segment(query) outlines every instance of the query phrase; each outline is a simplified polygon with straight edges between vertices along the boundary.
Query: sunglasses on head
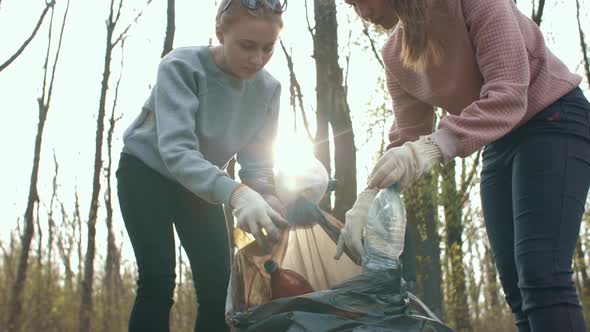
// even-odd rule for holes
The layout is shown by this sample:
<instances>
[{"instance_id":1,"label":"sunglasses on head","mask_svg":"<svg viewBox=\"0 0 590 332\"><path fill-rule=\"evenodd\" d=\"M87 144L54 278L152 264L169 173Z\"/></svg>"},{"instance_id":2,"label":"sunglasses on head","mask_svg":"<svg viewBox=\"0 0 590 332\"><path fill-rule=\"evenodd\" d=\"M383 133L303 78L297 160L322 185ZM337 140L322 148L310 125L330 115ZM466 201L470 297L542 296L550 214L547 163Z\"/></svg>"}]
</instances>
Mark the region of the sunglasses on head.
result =
<instances>
[{"instance_id":1,"label":"sunglasses on head","mask_svg":"<svg viewBox=\"0 0 590 332\"><path fill-rule=\"evenodd\" d=\"M286 10L287 6L287 0L240 0L241 5L246 8L250 10L256 10L264 6L266 2L274 12L278 13L282 13ZM233 1L229 0L221 12L221 13L225 12L229 7Z\"/></svg>"}]
</instances>

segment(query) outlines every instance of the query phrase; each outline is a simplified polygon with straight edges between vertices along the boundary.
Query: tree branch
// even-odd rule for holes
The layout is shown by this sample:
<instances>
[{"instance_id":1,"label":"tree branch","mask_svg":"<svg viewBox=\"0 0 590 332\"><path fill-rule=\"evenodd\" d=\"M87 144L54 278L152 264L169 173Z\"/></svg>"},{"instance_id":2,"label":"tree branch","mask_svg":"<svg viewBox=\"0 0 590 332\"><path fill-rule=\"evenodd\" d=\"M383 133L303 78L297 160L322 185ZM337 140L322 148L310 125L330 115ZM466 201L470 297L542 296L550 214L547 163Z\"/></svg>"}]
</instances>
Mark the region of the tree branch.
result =
<instances>
[{"instance_id":1,"label":"tree branch","mask_svg":"<svg viewBox=\"0 0 590 332\"><path fill-rule=\"evenodd\" d=\"M40 113L40 117L41 119L42 109L46 104L45 99L46 101L47 86L47 82L49 74L48 71L48 66L50 57L51 43L53 39L52 37L53 25L53 19L54 11L52 10L50 17L50 21L48 31L48 44L46 50L45 61L43 67L44 71L42 87L42 92L41 97L38 98L38 102Z\"/></svg>"},{"instance_id":2,"label":"tree branch","mask_svg":"<svg viewBox=\"0 0 590 332\"><path fill-rule=\"evenodd\" d=\"M122 10L123 0L119 0L118 7L116 11L116 16L113 23L116 25L118 22L120 18Z\"/></svg>"},{"instance_id":3,"label":"tree branch","mask_svg":"<svg viewBox=\"0 0 590 332\"><path fill-rule=\"evenodd\" d=\"M313 40L314 36L314 28L311 27L311 24L309 19L308 6L307 0L305 0L304 7L305 5L305 13L307 25L308 30Z\"/></svg>"},{"instance_id":4,"label":"tree branch","mask_svg":"<svg viewBox=\"0 0 590 332\"><path fill-rule=\"evenodd\" d=\"M540 26L542 19L544 9L545 5L545 0L539 0L538 6L535 10L534 5L534 0L533 3L533 7L532 20L539 26Z\"/></svg>"},{"instance_id":5,"label":"tree branch","mask_svg":"<svg viewBox=\"0 0 590 332\"><path fill-rule=\"evenodd\" d=\"M470 171L466 179L461 184L459 195L461 203L461 206L463 206L467 200L469 196L470 189L472 188L473 180L474 177L477 172L477 170L480 160L481 151L478 151L475 157Z\"/></svg>"},{"instance_id":6,"label":"tree branch","mask_svg":"<svg viewBox=\"0 0 590 332\"><path fill-rule=\"evenodd\" d=\"M26 39L18 50L6 61L0 66L0 72L10 65L12 62L18 58L36 35L49 9L53 8L55 4L55 0L51 0L53 1L46 3L46 6L41 15L33 31L30 36Z\"/></svg>"},{"instance_id":7,"label":"tree branch","mask_svg":"<svg viewBox=\"0 0 590 332\"><path fill-rule=\"evenodd\" d=\"M380 65L384 70L384 64L376 48L374 39L371 37L368 28L368 24L364 22L363 23L363 33L368 39L369 40L372 52Z\"/></svg>"},{"instance_id":8,"label":"tree branch","mask_svg":"<svg viewBox=\"0 0 590 332\"><path fill-rule=\"evenodd\" d=\"M167 24L164 42L163 53L162 51L161 57L163 57L169 52L173 49L173 45L175 32L175 0L167 0Z\"/></svg>"},{"instance_id":9,"label":"tree branch","mask_svg":"<svg viewBox=\"0 0 590 332\"><path fill-rule=\"evenodd\" d=\"M295 107L296 109L295 96L299 104L305 130L309 139L313 144L314 138L309 128L309 124L305 112L302 95L301 88L295 75L293 67L293 63L292 58L288 53L283 43L280 39L280 44L285 55L290 74L291 96L291 103L294 111L295 119L296 115Z\"/></svg>"},{"instance_id":10,"label":"tree branch","mask_svg":"<svg viewBox=\"0 0 590 332\"><path fill-rule=\"evenodd\" d=\"M117 45L122 39L126 37L128 32L132 26L136 23L143 14L144 10L142 9L136 16L133 21L129 24L112 44L113 47ZM147 0L144 9L153 1L151 0ZM115 20L114 24L116 24L118 19L118 17L117 16L117 20Z\"/></svg>"},{"instance_id":11,"label":"tree branch","mask_svg":"<svg viewBox=\"0 0 590 332\"><path fill-rule=\"evenodd\" d=\"M590 65L588 57L588 48L586 43L585 38L584 32L582 28L580 16L580 5L579 0L576 0L576 11L577 15L576 15L581 48L584 67L587 82L590 88Z\"/></svg>"},{"instance_id":12,"label":"tree branch","mask_svg":"<svg viewBox=\"0 0 590 332\"><path fill-rule=\"evenodd\" d=\"M69 10L70 0L68 0L66 6L63 18L58 41L58 45L55 56L52 68L51 76L48 93L47 95L46 106L49 107L50 101L52 96L52 92L54 84L55 75L58 61L61 50L61 47L67 18Z\"/></svg>"},{"instance_id":13,"label":"tree branch","mask_svg":"<svg viewBox=\"0 0 590 332\"><path fill-rule=\"evenodd\" d=\"M350 65L351 51L350 43L351 43L352 30L349 30L347 42L347 49L348 51L345 56L346 63L346 67L344 72L343 83L344 90L346 95L348 94L348 81Z\"/></svg>"}]
</instances>

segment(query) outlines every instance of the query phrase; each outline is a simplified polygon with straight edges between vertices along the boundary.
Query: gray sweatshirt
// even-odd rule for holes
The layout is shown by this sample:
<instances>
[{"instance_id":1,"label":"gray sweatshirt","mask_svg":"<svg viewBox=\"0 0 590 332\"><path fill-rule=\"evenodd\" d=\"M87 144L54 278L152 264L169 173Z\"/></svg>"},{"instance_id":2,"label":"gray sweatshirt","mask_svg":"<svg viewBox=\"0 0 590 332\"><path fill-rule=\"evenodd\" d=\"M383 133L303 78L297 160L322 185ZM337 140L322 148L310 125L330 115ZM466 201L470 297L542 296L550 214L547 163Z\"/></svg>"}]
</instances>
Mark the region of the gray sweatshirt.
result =
<instances>
[{"instance_id":1,"label":"gray sweatshirt","mask_svg":"<svg viewBox=\"0 0 590 332\"><path fill-rule=\"evenodd\" d=\"M276 134L279 110L280 83L265 70L260 71L253 80L239 80L221 71L215 63L208 47L184 47L173 50L160 61L156 82L139 115L125 132L123 152L133 155L162 175L179 183L200 197L212 203L228 203L231 193L238 185L223 169L233 155L241 167L239 175L243 179L271 181L273 174L272 144Z\"/></svg>"}]
</instances>

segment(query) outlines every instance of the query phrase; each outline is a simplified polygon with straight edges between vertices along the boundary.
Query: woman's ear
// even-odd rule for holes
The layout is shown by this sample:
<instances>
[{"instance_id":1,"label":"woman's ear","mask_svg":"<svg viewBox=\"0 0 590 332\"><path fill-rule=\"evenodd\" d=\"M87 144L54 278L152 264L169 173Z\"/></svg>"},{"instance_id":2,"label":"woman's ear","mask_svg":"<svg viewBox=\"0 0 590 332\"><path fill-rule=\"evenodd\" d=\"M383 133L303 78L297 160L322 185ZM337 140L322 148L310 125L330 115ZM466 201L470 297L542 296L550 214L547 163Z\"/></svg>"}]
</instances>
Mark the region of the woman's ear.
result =
<instances>
[{"instance_id":1,"label":"woman's ear","mask_svg":"<svg viewBox=\"0 0 590 332\"><path fill-rule=\"evenodd\" d=\"M224 35L223 30L220 25L221 24L217 24L216 27L216 35L218 40L220 44L223 44L224 42Z\"/></svg>"}]
</instances>

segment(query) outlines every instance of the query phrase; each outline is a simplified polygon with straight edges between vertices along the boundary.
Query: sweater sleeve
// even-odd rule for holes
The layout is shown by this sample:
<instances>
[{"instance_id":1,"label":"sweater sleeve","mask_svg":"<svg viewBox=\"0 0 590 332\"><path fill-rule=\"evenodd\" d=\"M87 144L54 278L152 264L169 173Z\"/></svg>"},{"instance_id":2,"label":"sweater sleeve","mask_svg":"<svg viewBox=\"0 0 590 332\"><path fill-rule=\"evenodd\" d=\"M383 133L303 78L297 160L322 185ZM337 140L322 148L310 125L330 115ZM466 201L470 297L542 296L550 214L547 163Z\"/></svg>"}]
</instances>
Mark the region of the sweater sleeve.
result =
<instances>
[{"instance_id":1,"label":"sweater sleeve","mask_svg":"<svg viewBox=\"0 0 590 332\"><path fill-rule=\"evenodd\" d=\"M199 141L196 131L196 125L195 114L199 108L198 89L194 66L184 60L167 55L161 62L158 69L157 82L154 87L156 124L158 131L158 147L165 165L178 182L201 198L213 203L228 203L232 191L237 187L238 183L230 178L227 173L223 171L204 158L203 154L199 150Z\"/></svg>"},{"instance_id":2,"label":"sweater sleeve","mask_svg":"<svg viewBox=\"0 0 590 332\"><path fill-rule=\"evenodd\" d=\"M527 104L527 93L530 75L528 57L524 39L519 26L517 9L512 0L462 0L463 13L468 31L475 50L476 59L483 78L483 83L478 100L469 105L458 115L447 115L440 121L439 128L432 137L441 150L445 162L456 156L465 157L510 132L526 114Z\"/></svg>"},{"instance_id":3,"label":"sweater sleeve","mask_svg":"<svg viewBox=\"0 0 590 332\"><path fill-rule=\"evenodd\" d=\"M236 161L241 165L239 173L240 179L260 193L265 194L274 193L274 169L273 144L275 140L277 132L279 114L281 86L278 83L267 109L265 122L261 129L257 134L237 155Z\"/></svg>"},{"instance_id":4,"label":"sweater sleeve","mask_svg":"<svg viewBox=\"0 0 590 332\"><path fill-rule=\"evenodd\" d=\"M387 71L386 79L389 92L393 102L394 121L389 132L389 144L387 149L399 146L408 141L415 141L422 135L426 135L432 133L434 126L434 107L415 98L402 89L400 85L390 71Z\"/></svg>"}]
</instances>

